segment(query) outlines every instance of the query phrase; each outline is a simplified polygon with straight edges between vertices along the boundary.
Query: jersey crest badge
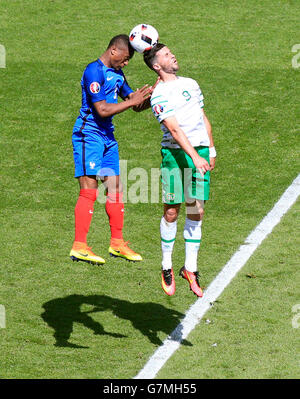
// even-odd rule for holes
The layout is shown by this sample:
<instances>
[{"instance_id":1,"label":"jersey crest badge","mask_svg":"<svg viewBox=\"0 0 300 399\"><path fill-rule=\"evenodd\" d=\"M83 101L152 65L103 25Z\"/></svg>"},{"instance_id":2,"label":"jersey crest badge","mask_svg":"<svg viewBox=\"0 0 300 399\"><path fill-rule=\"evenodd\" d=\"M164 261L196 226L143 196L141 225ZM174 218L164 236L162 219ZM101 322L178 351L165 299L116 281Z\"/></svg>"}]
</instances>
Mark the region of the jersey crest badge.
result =
<instances>
[{"instance_id":1,"label":"jersey crest badge","mask_svg":"<svg viewBox=\"0 0 300 399\"><path fill-rule=\"evenodd\" d=\"M174 201L175 199L175 193L165 193L165 199L168 201Z\"/></svg>"},{"instance_id":2,"label":"jersey crest badge","mask_svg":"<svg viewBox=\"0 0 300 399\"><path fill-rule=\"evenodd\" d=\"M100 84L97 82L92 82L90 85L90 92L94 94L96 94L100 92Z\"/></svg>"},{"instance_id":3,"label":"jersey crest badge","mask_svg":"<svg viewBox=\"0 0 300 399\"><path fill-rule=\"evenodd\" d=\"M156 104L153 108L153 110L156 116L157 115L158 115L162 113L164 109L162 105L158 104Z\"/></svg>"}]
</instances>

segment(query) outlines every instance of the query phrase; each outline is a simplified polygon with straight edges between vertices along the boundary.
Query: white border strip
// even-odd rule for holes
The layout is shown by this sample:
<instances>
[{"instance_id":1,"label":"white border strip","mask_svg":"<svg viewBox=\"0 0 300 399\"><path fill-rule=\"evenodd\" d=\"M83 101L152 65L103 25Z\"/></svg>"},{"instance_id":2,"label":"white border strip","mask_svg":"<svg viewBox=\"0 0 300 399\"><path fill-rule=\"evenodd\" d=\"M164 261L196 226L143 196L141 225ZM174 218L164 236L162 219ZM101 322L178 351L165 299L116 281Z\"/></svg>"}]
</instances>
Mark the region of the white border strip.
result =
<instances>
[{"instance_id":1,"label":"white border strip","mask_svg":"<svg viewBox=\"0 0 300 399\"><path fill-rule=\"evenodd\" d=\"M233 256L207 288L204 293L203 297L198 299L188 310L183 320L165 340L150 358L143 368L134 379L153 379L167 361L180 346L181 343L197 325L208 310L235 276L241 269L266 237L270 234L273 229L280 221L282 217L296 201L300 193L300 173L297 177L287 189L272 209L262 220L246 239L244 243Z\"/></svg>"}]
</instances>

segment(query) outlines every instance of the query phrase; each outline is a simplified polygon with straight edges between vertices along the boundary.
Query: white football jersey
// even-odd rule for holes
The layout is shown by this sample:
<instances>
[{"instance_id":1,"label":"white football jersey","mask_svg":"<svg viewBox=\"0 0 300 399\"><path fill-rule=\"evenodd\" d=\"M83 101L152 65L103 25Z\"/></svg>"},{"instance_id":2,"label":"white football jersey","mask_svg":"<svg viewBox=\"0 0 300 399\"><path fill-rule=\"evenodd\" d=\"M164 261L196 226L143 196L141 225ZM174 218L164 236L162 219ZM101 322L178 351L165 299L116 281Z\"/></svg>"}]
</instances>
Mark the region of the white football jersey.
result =
<instances>
[{"instance_id":1,"label":"white football jersey","mask_svg":"<svg viewBox=\"0 0 300 399\"><path fill-rule=\"evenodd\" d=\"M151 104L152 110L156 118L159 122L163 133L163 138L161 144L163 147L174 148L180 148L173 138L171 134L162 122L170 116L174 116L187 137L192 146L209 146L210 142L204 120L203 111L204 104L203 100L204 98L200 88L197 82L191 78L177 77L176 81L160 82L153 91L151 98Z\"/></svg>"}]
</instances>

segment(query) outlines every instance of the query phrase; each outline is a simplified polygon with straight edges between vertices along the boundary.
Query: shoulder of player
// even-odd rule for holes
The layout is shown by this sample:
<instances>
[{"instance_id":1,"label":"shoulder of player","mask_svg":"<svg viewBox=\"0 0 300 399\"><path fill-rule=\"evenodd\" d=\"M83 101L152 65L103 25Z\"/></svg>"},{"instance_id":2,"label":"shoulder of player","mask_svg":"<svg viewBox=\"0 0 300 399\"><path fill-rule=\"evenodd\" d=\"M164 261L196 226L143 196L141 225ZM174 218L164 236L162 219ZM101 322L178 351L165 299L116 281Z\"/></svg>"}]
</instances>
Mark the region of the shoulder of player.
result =
<instances>
[{"instance_id":1,"label":"shoulder of player","mask_svg":"<svg viewBox=\"0 0 300 399\"><path fill-rule=\"evenodd\" d=\"M185 77L179 76L181 77L177 77L179 78L181 82L190 84L191 85L198 87L199 86L198 82L194 79L189 77Z\"/></svg>"},{"instance_id":2,"label":"shoulder of player","mask_svg":"<svg viewBox=\"0 0 300 399\"><path fill-rule=\"evenodd\" d=\"M104 65L97 60L95 60L87 65L84 72L84 75L90 77L95 77L95 79L103 81L104 79L105 81L104 74Z\"/></svg>"},{"instance_id":3,"label":"shoulder of player","mask_svg":"<svg viewBox=\"0 0 300 399\"><path fill-rule=\"evenodd\" d=\"M152 105L161 100L159 99L164 99L162 98L166 96L165 95L164 84L163 83L159 83L155 88L151 96L151 103Z\"/></svg>"},{"instance_id":4,"label":"shoulder of player","mask_svg":"<svg viewBox=\"0 0 300 399\"><path fill-rule=\"evenodd\" d=\"M104 65L99 62L99 60L95 60L91 62L86 66L85 71L91 71L95 70L102 69Z\"/></svg>"}]
</instances>

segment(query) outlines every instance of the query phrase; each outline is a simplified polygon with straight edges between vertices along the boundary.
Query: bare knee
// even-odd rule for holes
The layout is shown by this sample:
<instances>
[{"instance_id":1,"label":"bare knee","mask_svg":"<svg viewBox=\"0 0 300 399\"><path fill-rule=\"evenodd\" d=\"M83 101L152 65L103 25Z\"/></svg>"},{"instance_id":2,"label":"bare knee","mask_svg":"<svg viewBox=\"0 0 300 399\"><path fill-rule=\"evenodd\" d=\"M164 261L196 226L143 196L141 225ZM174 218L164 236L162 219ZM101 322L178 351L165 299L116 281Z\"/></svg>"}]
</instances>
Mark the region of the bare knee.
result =
<instances>
[{"instance_id":1,"label":"bare knee","mask_svg":"<svg viewBox=\"0 0 300 399\"><path fill-rule=\"evenodd\" d=\"M107 192L112 194L115 193L122 193L123 191L123 186L119 176L106 176L102 181L105 187Z\"/></svg>"},{"instance_id":2,"label":"bare knee","mask_svg":"<svg viewBox=\"0 0 300 399\"><path fill-rule=\"evenodd\" d=\"M175 222L177 220L178 216L179 209L175 208L167 208L169 209L165 209L164 216L165 220L170 223Z\"/></svg>"},{"instance_id":3,"label":"bare knee","mask_svg":"<svg viewBox=\"0 0 300 399\"><path fill-rule=\"evenodd\" d=\"M78 178L79 183L80 187L80 189L97 189L98 187L98 182L96 178L96 176L82 176Z\"/></svg>"},{"instance_id":4,"label":"bare knee","mask_svg":"<svg viewBox=\"0 0 300 399\"><path fill-rule=\"evenodd\" d=\"M204 210L204 201L195 201L195 202L187 204L186 203L187 216L190 220L199 221L203 219L205 211Z\"/></svg>"}]
</instances>

